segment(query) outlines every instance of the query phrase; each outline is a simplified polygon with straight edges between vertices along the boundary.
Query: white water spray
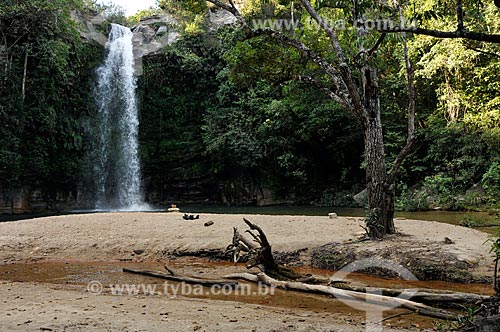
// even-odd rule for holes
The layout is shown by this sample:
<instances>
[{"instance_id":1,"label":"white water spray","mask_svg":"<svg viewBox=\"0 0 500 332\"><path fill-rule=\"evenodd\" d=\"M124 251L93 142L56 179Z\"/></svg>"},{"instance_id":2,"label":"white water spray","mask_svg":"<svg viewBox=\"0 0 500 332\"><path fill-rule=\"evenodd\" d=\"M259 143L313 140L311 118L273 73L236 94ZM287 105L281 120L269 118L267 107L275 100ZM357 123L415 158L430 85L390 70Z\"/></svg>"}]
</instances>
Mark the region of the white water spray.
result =
<instances>
[{"instance_id":1,"label":"white water spray","mask_svg":"<svg viewBox=\"0 0 500 332\"><path fill-rule=\"evenodd\" d=\"M144 203L144 196L141 189L141 170L139 157L138 134L139 123L136 96L136 80L134 74L134 63L132 39L132 33L130 29L116 24L112 24L109 40L106 46L108 50L104 64L97 69L97 79L96 100L99 113L98 144L97 159L94 166L96 185L96 197L95 208L103 210L112 210L131 211L150 210L149 206Z\"/></svg>"}]
</instances>

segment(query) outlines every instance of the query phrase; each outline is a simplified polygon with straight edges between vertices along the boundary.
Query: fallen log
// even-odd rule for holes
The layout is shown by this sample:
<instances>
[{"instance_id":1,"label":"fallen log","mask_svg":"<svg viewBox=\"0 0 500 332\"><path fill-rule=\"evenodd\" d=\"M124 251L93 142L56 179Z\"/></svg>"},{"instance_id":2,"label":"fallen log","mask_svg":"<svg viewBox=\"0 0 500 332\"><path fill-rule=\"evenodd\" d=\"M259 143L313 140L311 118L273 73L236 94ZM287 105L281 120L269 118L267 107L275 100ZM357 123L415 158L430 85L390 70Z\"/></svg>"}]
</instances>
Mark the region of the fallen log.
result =
<instances>
[{"instance_id":1,"label":"fallen log","mask_svg":"<svg viewBox=\"0 0 500 332\"><path fill-rule=\"evenodd\" d=\"M490 298L490 296L471 293L444 291L438 291L427 289L402 289L380 288L355 286L349 285L347 281L340 281L328 286L330 287L362 293L370 293L381 292L381 295L392 297L397 297L404 293L416 293L412 296L412 300L416 302L431 303L449 302L458 303L473 303L486 300ZM259 282L257 275L250 273L234 273L223 277L229 279L240 279L252 282Z\"/></svg>"},{"instance_id":2,"label":"fallen log","mask_svg":"<svg viewBox=\"0 0 500 332\"><path fill-rule=\"evenodd\" d=\"M415 294L412 296L412 300L416 302L427 303L444 303L448 302L457 303L473 303L491 298L490 296L471 293L441 291L437 291L426 289L396 289L386 288L364 287L354 286L343 283L331 287L340 289L349 290L362 293L380 293L385 296L394 297L400 296L402 294L411 292Z\"/></svg>"},{"instance_id":3,"label":"fallen log","mask_svg":"<svg viewBox=\"0 0 500 332\"><path fill-rule=\"evenodd\" d=\"M225 276L225 278L232 279L242 279L253 282L260 282L266 285L286 290L292 290L304 292L325 294L339 298L368 303L383 306L388 306L393 307L398 306L422 315L440 319L451 320L459 320L460 316L454 313L413 301L401 298L367 293L363 293L350 290L346 290L323 285L315 285L292 281L282 281L271 278L262 272L255 275L248 273L237 273Z\"/></svg>"},{"instance_id":4,"label":"fallen log","mask_svg":"<svg viewBox=\"0 0 500 332\"><path fill-rule=\"evenodd\" d=\"M193 284L198 284L209 287L215 286L220 287L227 287L236 288L238 283L237 281L230 281L222 279L205 279L188 276L178 274L170 273L172 272L167 273L159 271L154 271L138 269L122 268L123 272L136 274L169 280L173 281L182 282Z\"/></svg>"},{"instance_id":5,"label":"fallen log","mask_svg":"<svg viewBox=\"0 0 500 332\"><path fill-rule=\"evenodd\" d=\"M256 274L248 273L234 273L224 276L224 278L229 279L240 279L248 281L257 283L259 281L257 276Z\"/></svg>"}]
</instances>

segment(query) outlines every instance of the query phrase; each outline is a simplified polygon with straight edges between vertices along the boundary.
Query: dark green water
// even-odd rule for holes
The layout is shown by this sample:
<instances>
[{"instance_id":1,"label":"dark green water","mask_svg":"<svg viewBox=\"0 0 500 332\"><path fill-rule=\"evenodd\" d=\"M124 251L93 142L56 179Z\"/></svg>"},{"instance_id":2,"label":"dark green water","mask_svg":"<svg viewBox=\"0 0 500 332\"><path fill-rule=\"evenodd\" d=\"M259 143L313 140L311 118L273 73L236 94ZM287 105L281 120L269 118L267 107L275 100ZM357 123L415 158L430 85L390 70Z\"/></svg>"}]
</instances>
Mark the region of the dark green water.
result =
<instances>
[{"instance_id":1,"label":"dark green water","mask_svg":"<svg viewBox=\"0 0 500 332\"><path fill-rule=\"evenodd\" d=\"M279 215L296 215L319 216L327 216L328 213L335 212L338 216L361 217L366 216L368 210L360 208L345 208L325 207L303 206L274 206L258 207L254 206L240 207L215 206L207 205L187 205L185 206L180 206L181 211L189 213L210 213L233 214L256 214ZM462 212L440 211L425 211L423 212L396 212L396 218L401 218L423 220L435 221L458 225L467 220L476 225L472 227L490 233L494 233L500 225L500 220L497 216L482 212Z\"/></svg>"}]
</instances>

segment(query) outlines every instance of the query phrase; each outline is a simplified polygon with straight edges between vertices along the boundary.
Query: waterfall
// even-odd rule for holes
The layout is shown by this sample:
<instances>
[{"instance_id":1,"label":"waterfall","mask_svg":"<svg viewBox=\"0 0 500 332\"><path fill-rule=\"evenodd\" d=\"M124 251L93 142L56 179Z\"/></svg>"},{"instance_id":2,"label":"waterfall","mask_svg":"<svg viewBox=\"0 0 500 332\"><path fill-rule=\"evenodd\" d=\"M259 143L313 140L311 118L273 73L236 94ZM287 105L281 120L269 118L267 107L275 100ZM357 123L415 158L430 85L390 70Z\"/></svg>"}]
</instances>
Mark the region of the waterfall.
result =
<instances>
[{"instance_id":1,"label":"waterfall","mask_svg":"<svg viewBox=\"0 0 500 332\"><path fill-rule=\"evenodd\" d=\"M96 186L95 208L99 209L128 210L149 210L149 206L144 203L144 196L141 189L141 168L139 156L138 135L139 122L136 95L136 79L134 75L134 62L132 40L132 33L129 28L113 23L107 45L107 54L104 62L97 70L97 78L95 94L98 111L97 140L96 157L94 161L94 179Z\"/></svg>"}]
</instances>

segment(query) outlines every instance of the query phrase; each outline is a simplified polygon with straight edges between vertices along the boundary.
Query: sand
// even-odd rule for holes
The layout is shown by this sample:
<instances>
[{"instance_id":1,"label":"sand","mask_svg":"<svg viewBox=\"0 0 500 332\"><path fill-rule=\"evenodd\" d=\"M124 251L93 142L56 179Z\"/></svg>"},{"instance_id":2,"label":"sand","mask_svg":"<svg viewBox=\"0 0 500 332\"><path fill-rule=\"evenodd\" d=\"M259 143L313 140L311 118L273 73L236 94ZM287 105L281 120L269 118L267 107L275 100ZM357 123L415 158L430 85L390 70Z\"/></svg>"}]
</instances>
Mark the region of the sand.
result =
<instances>
[{"instance_id":1,"label":"sand","mask_svg":"<svg viewBox=\"0 0 500 332\"><path fill-rule=\"evenodd\" d=\"M169 301L160 297L123 296L117 297L109 294L93 295L79 289L69 289L41 283L20 283L0 281L0 331L142 331L365 331L361 322L351 322L341 317L316 313L213 300L178 298ZM202 214L199 220L185 221L179 213L103 213L61 216L0 223L0 264L52 260L108 261L119 260L143 261L163 260L174 255L209 253L222 250L231 242L233 225L244 231L243 215ZM362 231L362 218L290 216L244 215L264 229L276 252L291 252L302 249L307 252L328 243L345 243L376 255L380 252L404 252L414 250L426 251L431 256L450 255L469 264L474 275L492 277L493 265L487 246L482 244L488 239L488 235L476 230L435 222L411 220L395 220L399 235L383 241L355 242ZM454 244L444 244L444 237L452 239ZM384 331L408 330L384 327ZM214 221L213 226L203 226L206 221Z\"/></svg>"}]
</instances>

